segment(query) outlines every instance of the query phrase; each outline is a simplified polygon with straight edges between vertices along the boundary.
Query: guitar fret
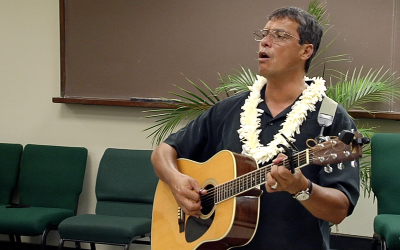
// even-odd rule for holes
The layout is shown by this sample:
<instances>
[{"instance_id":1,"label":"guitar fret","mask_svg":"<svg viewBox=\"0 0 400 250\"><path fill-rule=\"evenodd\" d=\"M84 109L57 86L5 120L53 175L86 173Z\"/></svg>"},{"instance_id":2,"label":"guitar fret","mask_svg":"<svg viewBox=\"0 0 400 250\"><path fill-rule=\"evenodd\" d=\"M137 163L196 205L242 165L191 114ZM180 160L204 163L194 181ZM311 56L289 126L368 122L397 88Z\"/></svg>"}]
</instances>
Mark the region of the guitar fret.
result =
<instances>
[{"instance_id":1,"label":"guitar fret","mask_svg":"<svg viewBox=\"0 0 400 250\"><path fill-rule=\"evenodd\" d=\"M263 167L245 174L237 178L222 184L215 187L215 191L214 200L215 204L223 201L256 187L265 183L266 183L266 175L271 169L272 164ZM309 164L309 151L308 149L294 155L293 158L294 167L299 168ZM290 168L289 160L285 159L281 164L287 168Z\"/></svg>"}]
</instances>

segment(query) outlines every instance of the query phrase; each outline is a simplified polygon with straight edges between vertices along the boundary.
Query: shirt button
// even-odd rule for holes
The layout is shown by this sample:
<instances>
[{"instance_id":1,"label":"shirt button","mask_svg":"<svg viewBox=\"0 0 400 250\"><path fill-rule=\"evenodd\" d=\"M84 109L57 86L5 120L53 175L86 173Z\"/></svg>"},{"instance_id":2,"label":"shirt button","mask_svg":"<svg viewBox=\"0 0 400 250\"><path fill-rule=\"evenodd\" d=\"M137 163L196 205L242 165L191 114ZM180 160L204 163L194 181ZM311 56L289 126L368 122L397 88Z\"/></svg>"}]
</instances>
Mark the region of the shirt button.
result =
<instances>
[{"instance_id":1,"label":"shirt button","mask_svg":"<svg viewBox=\"0 0 400 250\"><path fill-rule=\"evenodd\" d=\"M269 122L268 125L272 126L273 124L273 122Z\"/></svg>"}]
</instances>

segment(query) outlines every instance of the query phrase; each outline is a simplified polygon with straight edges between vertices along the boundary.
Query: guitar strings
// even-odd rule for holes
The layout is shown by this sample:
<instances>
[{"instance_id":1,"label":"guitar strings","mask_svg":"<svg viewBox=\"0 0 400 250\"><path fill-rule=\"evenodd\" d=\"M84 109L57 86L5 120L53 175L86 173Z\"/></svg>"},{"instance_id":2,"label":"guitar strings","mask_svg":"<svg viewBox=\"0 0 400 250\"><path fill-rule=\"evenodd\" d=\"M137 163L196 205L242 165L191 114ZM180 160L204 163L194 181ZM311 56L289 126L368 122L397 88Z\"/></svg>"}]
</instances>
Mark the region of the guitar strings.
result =
<instances>
[{"instance_id":1,"label":"guitar strings","mask_svg":"<svg viewBox=\"0 0 400 250\"><path fill-rule=\"evenodd\" d=\"M266 180L266 174L271 171L271 169L274 164L272 163L263 167L245 174L237 178L221 184L207 190L207 194L206 194L201 197L202 207L213 205L221 202L241 193L245 192L253 188L257 185L265 184ZM293 156L296 157L298 162L306 161L307 157L307 151L305 150ZM258 184L254 185L250 185L253 187L248 187L241 190L237 188L241 186L236 185L236 183L241 181L247 184L254 179L253 182ZM312 148L311 158L314 159L314 154L327 149L325 148L318 149ZM290 163L288 159L284 159L279 166L289 167ZM217 202L215 200L215 195L224 196L226 193L231 194ZM229 190L224 189L225 185L229 187ZM259 179L261 181L257 183L255 179ZM219 192L218 189L223 189L221 190L226 192ZM258 176L259 178L254 178Z\"/></svg>"},{"instance_id":2,"label":"guitar strings","mask_svg":"<svg viewBox=\"0 0 400 250\"><path fill-rule=\"evenodd\" d=\"M240 189L238 193L238 185L234 185L239 181L246 182L254 178L254 172L256 173L256 177L260 180L257 184L261 185L266 182L266 174L271 171L271 169L274 164L272 163L261 168L251 172L245 174L233 180L229 181L207 190L207 194L203 195L201 199L203 206L209 206L216 203L215 200L215 194L219 192L217 190L222 189L221 191L227 190L222 187L226 186L230 187L230 191L234 193L235 195L240 193ZM288 167L289 160L285 159L280 166ZM300 154L299 160L305 160L306 157L302 151ZM221 199L221 201L225 200L230 197L226 197L225 199ZM244 190L242 192L248 191L248 188ZM228 196L234 196L233 194ZM224 195L225 193L220 194Z\"/></svg>"},{"instance_id":3,"label":"guitar strings","mask_svg":"<svg viewBox=\"0 0 400 250\"><path fill-rule=\"evenodd\" d=\"M251 189L257 185L255 185L242 191L237 191L237 189L233 190L235 195L230 194L229 196L224 199L222 199L218 202L215 202L215 194L217 190L224 186L228 186L233 183L240 181L248 183L249 180L253 179L253 182L255 182L254 177L254 172L260 172L265 177L261 177L261 181L258 184L260 185L266 182L265 175L270 171L273 164L270 164L266 166L255 171L250 172L243 175L235 179L209 189L207 194L202 197L202 201L203 205L207 206L213 204L221 202L232 197L236 195L247 191ZM298 161L305 160L307 156L306 151L302 151L294 156L298 156ZM284 165L286 168L289 160L284 160L280 166ZM327 150L327 148L322 148L316 151L314 146L313 152L319 152L323 150ZM232 187L235 188L235 185L230 185L232 192ZM313 159L315 154L310 154ZM226 195L226 192L223 194L222 195ZM259 176L261 175L256 175Z\"/></svg>"}]
</instances>

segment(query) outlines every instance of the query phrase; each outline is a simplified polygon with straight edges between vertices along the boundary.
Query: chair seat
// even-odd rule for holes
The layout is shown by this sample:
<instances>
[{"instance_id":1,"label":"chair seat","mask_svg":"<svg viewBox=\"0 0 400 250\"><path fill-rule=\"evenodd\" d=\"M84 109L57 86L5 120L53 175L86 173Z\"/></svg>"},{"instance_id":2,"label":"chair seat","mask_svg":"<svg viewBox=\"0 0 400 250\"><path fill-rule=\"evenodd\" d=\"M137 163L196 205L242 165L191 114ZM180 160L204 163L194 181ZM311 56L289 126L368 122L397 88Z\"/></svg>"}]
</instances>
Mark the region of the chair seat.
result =
<instances>
[{"instance_id":1,"label":"chair seat","mask_svg":"<svg viewBox=\"0 0 400 250\"><path fill-rule=\"evenodd\" d=\"M133 237L150 233L151 229L151 219L147 218L110 216L106 215L83 214L77 216L71 217L61 222L58 229L61 238L71 240L91 242L104 242L122 244L126 244L130 243Z\"/></svg>"},{"instance_id":2,"label":"chair seat","mask_svg":"<svg viewBox=\"0 0 400 250\"><path fill-rule=\"evenodd\" d=\"M375 217L374 222L374 232L379 236L385 239L386 241L387 247L390 249L400 249L400 215L386 214L380 214Z\"/></svg>"},{"instance_id":3,"label":"chair seat","mask_svg":"<svg viewBox=\"0 0 400 250\"><path fill-rule=\"evenodd\" d=\"M60 222L69 217L74 216L74 211L68 209L56 208L33 207L17 208L6 208L6 206L0 206L0 234L8 234L28 236L35 236L43 234L44 230L50 226L54 225L58 225Z\"/></svg>"}]
</instances>

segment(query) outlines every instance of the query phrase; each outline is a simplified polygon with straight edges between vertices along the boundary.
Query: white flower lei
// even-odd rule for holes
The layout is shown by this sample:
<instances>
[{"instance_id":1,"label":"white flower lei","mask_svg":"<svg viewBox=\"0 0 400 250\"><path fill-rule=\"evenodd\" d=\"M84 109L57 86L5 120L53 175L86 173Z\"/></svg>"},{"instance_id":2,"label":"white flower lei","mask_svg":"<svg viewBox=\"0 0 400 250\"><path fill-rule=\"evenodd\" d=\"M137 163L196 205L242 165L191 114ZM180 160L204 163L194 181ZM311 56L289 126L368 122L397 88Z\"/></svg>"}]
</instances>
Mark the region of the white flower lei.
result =
<instances>
[{"instance_id":1,"label":"white flower lei","mask_svg":"<svg viewBox=\"0 0 400 250\"><path fill-rule=\"evenodd\" d=\"M321 101L326 89L325 82L321 77L309 79L310 78L305 77L305 81L312 79L313 83L305 89L299 99L292 107L292 111L288 113L285 121L282 125L282 127L274 137L274 140L267 144L267 146L260 144L259 135L261 131L261 121L260 117L264 111L257 108L258 104L262 102L261 95L261 91L263 87L267 82L266 78L257 75L257 79L252 86L249 86L250 92L249 96L242 107L243 112L241 113L240 122L240 129L238 130L239 138L243 143L242 150L242 154L252 156L258 164L267 162L277 155L280 151L277 145L281 144L289 146L286 140L280 134L285 135L291 142L295 141L294 137L295 133L300 134L300 127L306 118L307 112L310 111L315 111L315 104L319 101Z\"/></svg>"}]
</instances>

